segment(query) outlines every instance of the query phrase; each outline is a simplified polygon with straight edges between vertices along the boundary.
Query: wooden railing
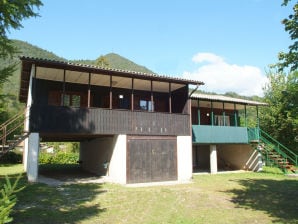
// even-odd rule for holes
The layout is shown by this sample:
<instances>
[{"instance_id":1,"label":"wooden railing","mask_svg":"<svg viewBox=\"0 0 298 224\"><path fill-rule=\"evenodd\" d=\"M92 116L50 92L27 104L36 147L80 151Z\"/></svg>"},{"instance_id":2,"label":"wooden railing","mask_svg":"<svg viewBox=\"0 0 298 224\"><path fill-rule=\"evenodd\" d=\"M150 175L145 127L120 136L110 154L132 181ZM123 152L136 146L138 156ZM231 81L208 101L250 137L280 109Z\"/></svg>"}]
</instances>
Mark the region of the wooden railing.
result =
<instances>
[{"instance_id":1,"label":"wooden railing","mask_svg":"<svg viewBox=\"0 0 298 224\"><path fill-rule=\"evenodd\" d=\"M60 133L83 134L121 134L144 135L190 135L190 116L186 114L158 113L152 112L133 111L125 110L113 110L98 108L75 108L67 107L47 106L33 105L31 107L30 120L30 132L51 133L51 134Z\"/></svg>"}]
</instances>

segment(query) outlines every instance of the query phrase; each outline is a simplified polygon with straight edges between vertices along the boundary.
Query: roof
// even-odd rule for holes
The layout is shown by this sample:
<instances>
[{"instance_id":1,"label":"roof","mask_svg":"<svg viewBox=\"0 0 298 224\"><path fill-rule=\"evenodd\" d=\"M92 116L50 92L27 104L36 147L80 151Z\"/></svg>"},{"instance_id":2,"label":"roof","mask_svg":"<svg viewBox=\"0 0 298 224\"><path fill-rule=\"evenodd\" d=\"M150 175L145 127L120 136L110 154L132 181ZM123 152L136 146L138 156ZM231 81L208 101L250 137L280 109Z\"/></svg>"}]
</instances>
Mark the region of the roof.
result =
<instances>
[{"instance_id":1,"label":"roof","mask_svg":"<svg viewBox=\"0 0 298 224\"><path fill-rule=\"evenodd\" d=\"M115 75L122 75L130 77L134 77L142 79L159 80L176 82L186 84L200 85L204 85L204 82L195 80L185 79L177 77L168 76L166 75L150 74L141 72L131 71L119 69L102 67L91 65L82 64L69 62L67 61L60 61L48 59L38 58L33 57L21 56L20 59L22 63L31 64L36 64L36 66L59 68L69 69L77 71L81 71L97 73L102 73L100 72L108 73L112 73Z\"/></svg>"},{"instance_id":2,"label":"roof","mask_svg":"<svg viewBox=\"0 0 298 224\"><path fill-rule=\"evenodd\" d=\"M141 72L123 70L119 69L98 67L98 66L82 64L74 63L66 61L60 61L48 59L32 57L24 56L20 56L21 63L21 72L20 85L19 98L20 102L26 102L27 100L28 90L31 70L34 63L36 69L36 73L42 74L43 78L50 79L58 75L57 71L66 71L71 74L72 79L77 75L84 73L103 75L108 76L128 78L133 78L141 80L146 80L160 82L167 82L172 84L173 88L178 86L191 84L194 85L204 85L204 83L200 81L186 79L175 77L167 76L165 75L149 74Z\"/></svg>"},{"instance_id":3,"label":"roof","mask_svg":"<svg viewBox=\"0 0 298 224\"><path fill-rule=\"evenodd\" d=\"M268 104L266 103L255 101L248 100L236 98L221 95L207 94L195 93L191 95L191 99L195 99L208 101L221 102L234 103L247 105L260 106L268 106Z\"/></svg>"}]
</instances>

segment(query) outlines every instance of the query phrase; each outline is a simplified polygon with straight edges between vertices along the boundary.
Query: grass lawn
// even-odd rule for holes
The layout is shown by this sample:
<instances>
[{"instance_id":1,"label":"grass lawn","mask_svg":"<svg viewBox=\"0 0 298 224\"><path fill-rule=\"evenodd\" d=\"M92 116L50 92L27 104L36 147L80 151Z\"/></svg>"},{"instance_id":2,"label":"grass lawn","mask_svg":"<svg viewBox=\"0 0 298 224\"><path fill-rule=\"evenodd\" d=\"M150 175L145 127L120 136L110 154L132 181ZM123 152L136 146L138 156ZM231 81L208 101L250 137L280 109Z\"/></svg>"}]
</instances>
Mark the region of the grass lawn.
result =
<instances>
[{"instance_id":1,"label":"grass lawn","mask_svg":"<svg viewBox=\"0 0 298 224\"><path fill-rule=\"evenodd\" d=\"M271 169L265 173L241 173L194 176L193 183L180 185L135 188L122 186L114 184L80 184L64 185L57 187L51 187L44 184L27 184L25 176L20 182L27 187L23 191L17 194L18 202L12 215L15 223L26 223L30 224L41 223L147 223L245 223L298 223L298 178L287 177L282 174L270 173ZM16 173L22 170L22 165L6 166L0 165L0 181L2 186L4 175L6 174L14 178Z\"/></svg>"}]
</instances>

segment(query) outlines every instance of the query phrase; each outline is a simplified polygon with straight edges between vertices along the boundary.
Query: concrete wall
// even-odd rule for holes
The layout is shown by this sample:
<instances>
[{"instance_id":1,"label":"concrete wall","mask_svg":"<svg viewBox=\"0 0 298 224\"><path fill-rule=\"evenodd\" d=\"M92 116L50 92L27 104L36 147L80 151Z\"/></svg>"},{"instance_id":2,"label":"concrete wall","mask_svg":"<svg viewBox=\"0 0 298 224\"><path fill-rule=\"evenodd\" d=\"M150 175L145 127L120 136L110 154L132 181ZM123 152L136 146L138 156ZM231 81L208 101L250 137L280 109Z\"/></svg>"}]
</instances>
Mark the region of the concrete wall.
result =
<instances>
[{"instance_id":1,"label":"concrete wall","mask_svg":"<svg viewBox=\"0 0 298 224\"><path fill-rule=\"evenodd\" d=\"M246 170L257 171L261 169L261 162L260 157L257 151L253 149L250 145L246 144L216 144L217 154L217 162L219 171L224 170L239 170L241 169ZM193 164L196 165L195 169L201 170L205 170L210 171L210 145L193 145Z\"/></svg>"},{"instance_id":2,"label":"concrete wall","mask_svg":"<svg viewBox=\"0 0 298 224\"><path fill-rule=\"evenodd\" d=\"M192 177L192 140L191 136L177 136L177 163L178 177L178 181L189 181Z\"/></svg>"},{"instance_id":3,"label":"concrete wall","mask_svg":"<svg viewBox=\"0 0 298 224\"><path fill-rule=\"evenodd\" d=\"M260 157L257 151L253 149L250 145L246 144L239 144L234 145L218 145L217 149L218 153L218 163L220 168L226 168L236 170L242 169L245 170L257 171L261 168L261 164Z\"/></svg>"},{"instance_id":4,"label":"concrete wall","mask_svg":"<svg viewBox=\"0 0 298 224\"><path fill-rule=\"evenodd\" d=\"M114 135L116 136L101 137L93 140L81 142L80 145L80 159L82 168L88 171L96 174L102 176L108 176L111 181L118 183L126 183L126 135Z\"/></svg>"},{"instance_id":5,"label":"concrete wall","mask_svg":"<svg viewBox=\"0 0 298 224\"><path fill-rule=\"evenodd\" d=\"M193 145L193 165L194 169L203 170L209 171L210 169L210 146L208 145Z\"/></svg>"}]
</instances>

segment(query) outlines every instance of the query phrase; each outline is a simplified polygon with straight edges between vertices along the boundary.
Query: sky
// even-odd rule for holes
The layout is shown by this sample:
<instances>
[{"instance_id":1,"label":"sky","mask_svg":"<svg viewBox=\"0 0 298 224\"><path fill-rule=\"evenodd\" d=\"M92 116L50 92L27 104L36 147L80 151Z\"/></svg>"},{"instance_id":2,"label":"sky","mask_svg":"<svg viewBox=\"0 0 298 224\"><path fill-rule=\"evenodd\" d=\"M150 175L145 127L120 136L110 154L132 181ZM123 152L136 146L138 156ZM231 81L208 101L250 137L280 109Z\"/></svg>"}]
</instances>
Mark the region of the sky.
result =
<instances>
[{"instance_id":1,"label":"sky","mask_svg":"<svg viewBox=\"0 0 298 224\"><path fill-rule=\"evenodd\" d=\"M7 37L22 40L56 54L69 60L76 59L95 59L102 55L110 53L116 53L159 74L202 81L206 84L199 89L222 94L228 92L235 92L239 94L248 96L257 95L262 96L262 89L266 82L266 74L269 70L268 66L277 62L277 56L279 51L287 51L288 47L292 42L281 21L291 13L294 0L286 7L281 6L282 0L142 0L117 0L104 1L100 0L42 0L43 6L38 10L40 17L27 19L22 22L23 27L19 30L11 30Z\"/></svg>"}]
</instances>

